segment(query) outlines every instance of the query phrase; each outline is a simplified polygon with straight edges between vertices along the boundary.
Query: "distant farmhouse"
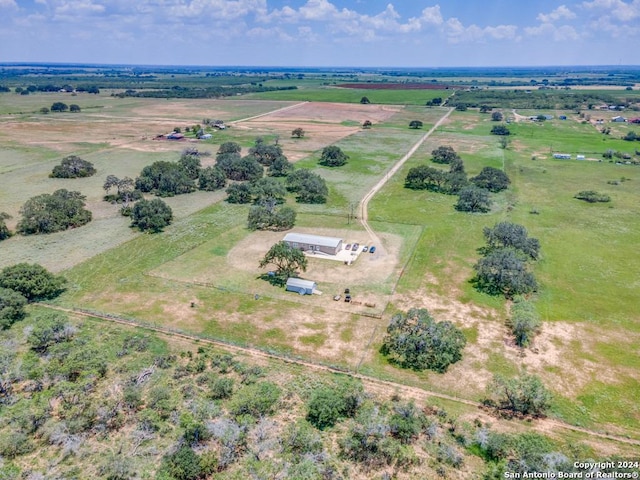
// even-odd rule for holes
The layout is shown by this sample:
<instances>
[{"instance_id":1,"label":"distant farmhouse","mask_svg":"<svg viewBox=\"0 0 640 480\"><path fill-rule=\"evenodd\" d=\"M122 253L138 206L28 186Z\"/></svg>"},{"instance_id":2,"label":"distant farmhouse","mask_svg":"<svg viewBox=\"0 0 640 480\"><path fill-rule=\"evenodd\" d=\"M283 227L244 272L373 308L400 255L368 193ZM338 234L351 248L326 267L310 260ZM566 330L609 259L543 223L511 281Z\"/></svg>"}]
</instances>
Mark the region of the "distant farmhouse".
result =
<instances>
[{"instance_id":1,"label":"distant farmhouse","mask_svg":"<svg viewBox=\"0 0 640 480\"><path fill-rule=\"evenodd\" d=\"M305 251L319 252L331 255L336 255L342 248L343 241L339 238L297 233L287 233L284 238L283 241L293 248L296 248Z\"/></svg>"}]
</instances>

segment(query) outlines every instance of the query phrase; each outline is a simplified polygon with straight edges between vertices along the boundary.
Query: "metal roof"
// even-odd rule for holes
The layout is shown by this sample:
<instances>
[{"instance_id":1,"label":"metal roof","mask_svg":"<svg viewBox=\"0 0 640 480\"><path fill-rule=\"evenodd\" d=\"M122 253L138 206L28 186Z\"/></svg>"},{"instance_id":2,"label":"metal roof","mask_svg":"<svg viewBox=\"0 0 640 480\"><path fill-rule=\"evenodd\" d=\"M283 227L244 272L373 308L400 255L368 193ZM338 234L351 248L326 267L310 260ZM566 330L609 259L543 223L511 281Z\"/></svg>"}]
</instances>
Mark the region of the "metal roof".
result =
<instances>
[{"instance_id":1,"label":"metal roof","mask_svg":"<svg viewBox=\"0 0 640 480\"><path fill-rule=\"evenodd\" d=\"M292 242L331 247L336 248L342 241L342 239L334 237L329 237L316 235L295 233L289 233L285 235L283 240L288 242Z\"/></svg>"},{"instance_id":2,"label":"metal roof","mask_svg":"<svg viewBox=\"0 0 640 480\"><path fill-rule=\"evenodd\" d=\"M315 282L298 278L294 278L292 277L287 279L286 286L289 287L289 286L296 287L300 287L306 289L310 289L312 290L317 286Z\"/></svg>"}]
</instances>

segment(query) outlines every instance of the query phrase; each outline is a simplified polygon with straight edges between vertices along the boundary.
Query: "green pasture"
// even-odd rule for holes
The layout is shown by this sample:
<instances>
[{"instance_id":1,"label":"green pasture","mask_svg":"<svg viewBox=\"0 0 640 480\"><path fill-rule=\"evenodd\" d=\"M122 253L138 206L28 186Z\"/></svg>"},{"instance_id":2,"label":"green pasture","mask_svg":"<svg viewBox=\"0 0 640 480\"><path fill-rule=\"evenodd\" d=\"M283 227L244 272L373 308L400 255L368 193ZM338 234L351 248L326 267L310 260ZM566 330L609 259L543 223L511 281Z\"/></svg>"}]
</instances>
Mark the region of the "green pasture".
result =
<instances>
[{"instance_id":1,"label":"green pasture","mask_svg":"<svg viewBox=\"0 0 640 480\"><path fill-rule=\"evenodd\" d=\"M302 86L295 90L290 90L255 93L245 95L246 98L257 99L287 101L306 101L352 103L359 103L362 98L366 96L372 104L419 105L424 105L428 101L437 97L446 98L451 94L451 90L397 90L375 89L355 89L330 86L319 87L315 86Z\"/></svg>"}]
</instances>

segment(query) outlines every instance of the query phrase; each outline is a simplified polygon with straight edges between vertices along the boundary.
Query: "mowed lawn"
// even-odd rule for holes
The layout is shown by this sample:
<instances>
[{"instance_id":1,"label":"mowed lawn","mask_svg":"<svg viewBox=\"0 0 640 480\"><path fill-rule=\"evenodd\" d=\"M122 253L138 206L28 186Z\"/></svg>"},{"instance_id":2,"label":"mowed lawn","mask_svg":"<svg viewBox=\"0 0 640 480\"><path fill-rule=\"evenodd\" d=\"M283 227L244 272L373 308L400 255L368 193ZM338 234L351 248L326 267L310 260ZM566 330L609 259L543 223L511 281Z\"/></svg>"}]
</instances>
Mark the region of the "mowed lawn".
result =
<instances>
[{"instance_id":1,"label":"mowed lawn","mask_svg":"<svg viewBox=\"0 0 640 480\"><path fill-rule=\"evenodd\" d=\"M493 371L503 373L524 368L541 376L558 393L554 411L560 417L579 424L605 426L611 424L640 430L640 411L633 397L640 387L637 344L640 339L640 317L637 300L640 283L640 257L636 252L640 229L640 167L599 161L555 160L545 145L551 142L563 145L568 152L593 152L591 156L623 141L608 138L603 142L601 134L591 126L556 120L543 124L518 124L508 150L498 149L496 137L488 134L492 123L476 112L456 112L449 123L436 133L371 202L371 219L423 224L424 231L414 255L400 281L399 292L409 294L419 288L428 295L457 297L460 302L495 309L506 319L503 300L478 293L469 281L473 276L473 266L479 257L476 249L484 244L482 229L504 220L525 225L532 236L540 240L543 258L532 267L541 287L534 300L544 322L540 343L542 358L494 362ZM493 196L494 208L490 213L478 215L459 213L453 207L457 197L403 188L404 178L411 167L421 164L436 165L429 161L431 150L440 145L452 145L464 159L467 172L473 176L484 166L504 167L513 182L510 190ZM590 204L573 198L580 190L595 190L612 196L609 203ZM504 323L489 322L479 328L504 329ZM505 346L494 343L495 354L500 356Z\"/></svg>"}]
</instances>

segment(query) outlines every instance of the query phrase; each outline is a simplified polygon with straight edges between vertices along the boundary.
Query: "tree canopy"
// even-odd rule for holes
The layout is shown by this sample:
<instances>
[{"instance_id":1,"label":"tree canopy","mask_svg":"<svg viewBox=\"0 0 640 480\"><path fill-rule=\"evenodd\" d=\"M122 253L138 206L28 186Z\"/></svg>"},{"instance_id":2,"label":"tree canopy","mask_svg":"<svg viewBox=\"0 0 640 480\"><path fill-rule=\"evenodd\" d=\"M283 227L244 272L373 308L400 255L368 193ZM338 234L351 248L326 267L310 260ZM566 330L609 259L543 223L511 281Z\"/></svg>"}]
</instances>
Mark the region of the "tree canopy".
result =
<instances>
[{"instance_id":1,"label":"tree canopy","mask_svg":"<svg viewBox=\"0 0 640 480\"><path fill-rule=\"evenodd\" d=\"M349 158L340 148L340 147L332 145L333 146L328 146L323 149L319 163L322 165L332 167L337 167L342 166L346 164Z\"/></svg>"},{"instance_id":2,"label":"tree canopy","mask_svg":"<svg viewBox=\"0 0 640 480\"><path fill-rule=\"evenodd\" d=\"M504 125L496 125L491 129L490 133L494 135L510 135L511 133L509 129Z\"/></svg>"},{"instance_id":3,"label":"tree canopy","mask_svg":"<svg viewBox=\"0 0 640 480\"><path fill-rule=\"evenodd\" d=\"M5 212L0 212L0 241L10 238L12 236L12 232L11 232L6 224L5 220L6 220L12 217L11 216Z\"/></svg>"},{"instance_id":4,"label":"tree canopy","mask_svg":"<svg viewBox=\"0 0 640 480\"><path fill-rule=\"evenodd\" d=\"M401 312L393 316L387 329L387 334L383 340L382 353L388 356L390 360L404 368L410 368L418 371L429 369L442 373L446 371L450 365L462 359L462 351L466 344L466 340L461 331L448 321L436 322L426 309L411 309L407 313Z\"/></svg>"},{"instance_id":5,"label":"tree canopy","mask_svg":"<svg viewBox=\"0 0 640 480\"><path fill-rule=\"evenodd\" d=\"M498 375L494 376L493 381L487 386L487 396L485 400L485 404L496 408L512 415L525 415L537 417L544 415L550 407L552 396L538 377L534 375L525 374L511 379Z\"/></svg>"},{"instance_id":6,"label":"tree canopy","mask_svg":"<svg viewBox=\"0 0 640 480\"><path fill-rule=\"evenodd\" d=\"M285 281L288 278L294 276L299 271L305 272L308 262L306 257L302 251L289 245L282 240L272 246L260 262L259 267L263 268L269 265L274 265L276 269L276 275Z\"/></svg>"},{"instance_id":7,"label":"tree canopy","mask_svg":"<svg viewBox=\"0 0 640 480\"><path fill-rule=\"evenodd\" d=\"M149 192L159 196L166 197L194 192L196 190L195 183L188 170L180 163L164 161L157 161L152 164L144 167L141 172L140 176L135 180L135 188L143 192Z\"/></svg>"},{"instance_id":8,"label":"tree canopy","mask_svg":"<svg viewBox=\"0 0 640 480\"><path fill-rule=\"evenodd\" d=\"M470 185L463 188L459 191L459 197L455 207L459 211L475 213L485 213L489 211L492 203L488 191L484 189L476 187L475 185Z\"/></svg>"},{"instance_id":9,"label":"tree canopy","mask_svg":"<svg viewBox=\"0 0 640 480\"><path fill-rule=\"evenodd\" d=\"M248 214L247 225L250 230L266 230L281 231L290 229L295 225L296 213L291 207L285 206L278 206L273 203L265 202L258 205L252 206Z\"/></svg>"},{"instance_id":10,"label":"tree canopy","mask_svg":"<svg viewBox=\"0 0 640 480\"><path fill-rule=\"evenodd\" d=\"M92 215L90 211L85 209L85 196L76 191L69 191L65 189L60 189L51 194L44 194L31 198L21 207L20 212L22 217L17 226L17 231L23 235L38 234L47 234L81 226L91 221Z\"/></svg>"},{"instance_id":11,"label":"tree canopy","mask_svg":"<svg viewBox=\"0 0 640 480\"><path fill-rule=\"evenodd\" d=\"M0 287L13 290L19 293L30 302L51 299L57 296L64 291L66 281L63 277L54 275L40 265L36 264L19 263L11 266L5 267L0 273Z\"/></svg>"},{"instance_id":12,"label":"tree canopy","mask_svg":"<svg viewBox=\"0 0 640 480\"><path fill-rule=\"evenodd\" d=\"M312 172L308 169L297 169L287 176L286 185L287 190L296 194L296 199L298 203L318 204L326 202L328 194L328 188L324 179L320 176Z\"/></svg>"},{"instance_id":13,"label":"tree canopy","mask_svg":"<svg viewBox=\"0 0 640 480\"><path fill-rule=\"evenodd\" d=\"M92 163L77 156L68 156L62 159L61 164L54 167L52 172L49 176L53 178L73 178L88 177L93 175L97 172Z\"/></svg>"},{"instance_id":14,"label":"tree canopy","mask_svg":"<svg viewBox=\"0 0 640 480\"><path fill-rule=\"evenodd\" d=\"M277 159L286 159L283 153L282 148L278 145L269 145L261 138L257 138L254 146L249 151L249 155L254 157L257 162L267 167L271 166Z\"/></svg>"},{"instance_id":15,"label":"tree canopy","mask_svg":"<svg viewBox=\"0 0 640 480\"><path fill-rule=\"evenodd\" d=\"M53 112L64 112L68 110L69 109L68 105L62 102L56 102L54 103L53 103L50 109Z\"/></svg>"},{"instance_id":16,"label":"tree canopy","mask_svg":"<svg viewBox=\"0 0 640 480\"><path fill-rule=\"evenodd\" d=\"M240 157L238 153L227 153L223 154L219 154L216 159L216 166L222 170L228 179L239 181L252 181L261 178L264 174L263 166L251 155Z\"/></svg>"},{"instance_id":17,"label":"tree canopy","mask_svg":"<svg viewBox=\"0 0 640 480\"><path fill-rule=\"evenodd\" d=\"M223 170L216 166L209 166L200 171L198 179L198 189L206 191L212 191L224 188L226 185L226 176Z\"/></svg>"},{"instance_id":18,"label":"tree canopy","mask_svg":"<svg viewBox=\"0 0 640 480\"><path fill-rule=\"evenodd\" d=\"M27 299L20 293L12 289L0 287L0 330L9 328L14 323L24 318L25 314L24 308L27 303Z\"/></svg>"},{"instance_id":19,"label":"tree canopy","mask_svg":"<svg viewBox=\"0 0 640 480\"><path fill-rule=\"evenodd\" d=\"M136 227L142 231L149 231L153 233L160 232L165 227L169 225L173 219L172 209L164 202L160 198L150 200L142 199L134 204L132 212L132 226Z\"/></svg>"},{"instance_id":20,"label":"tree canopy","mask_svg":"<svg viewBox=\"0 0 640 480\"><path fill-rule=\"evenodd\" d=\"M476 271L476 276L474 280L477 288L482 291L491 295L496 295L501 294L508 298L512 298L516 295L531 293L537 290L537 283L532 273L529 272L525 262L515 249L511 248L498 248L491 251L484 257L480 259L474 267Z\"/></svg>"},{"instance_id":21,"label":"tree canopy","mask_svg":"<svg viewBox=\"0 0 640 480\"><path fill-rule=\"evenodd\" d=\"M480 188L483 188L495 193L507 189L511 181L504 171L496 168L487 166L483 168L481 172L475 177L470 178L470 182Z\"/></svg>"},{"instance_id":22,"label":"tree canopy","mask_svg":"<svg viewBox=\"0 0 640 480\"><path fill-rule=\"evenodd\" d=\"M444 145L438 147L431 152L432 157L431 159L434 163L445 164L449 164L460 157L458 155L455 151L451 146Z\"/></svg>"},{"instance_id":23,"label":"tree canopy","mask_svg":"<svg viewBox=\"0 0 640 480\"><path fill-rule=\"evenodd\" d=\"M299 127L297 128L296 128L291 132L291 136L295 138L300 138L304 137L306 132L301 128Z\"/></svg>"},{"instance_id":24,"label":"tree canopy","mask_svg":"<svg viewBox=\"0 0 640 480\"><path fill-rule=\"evenodd\" d=\"M524 226L508 222L499 222L492 228L484 227L483 234L487 243L486 247L480 249L484 253L488 253L497 249L504 248L512 248L523 253L527 257L536 260L539 258L540 245L538 239L529 237L527 230Z\"/></svg>"}]
</instances>

